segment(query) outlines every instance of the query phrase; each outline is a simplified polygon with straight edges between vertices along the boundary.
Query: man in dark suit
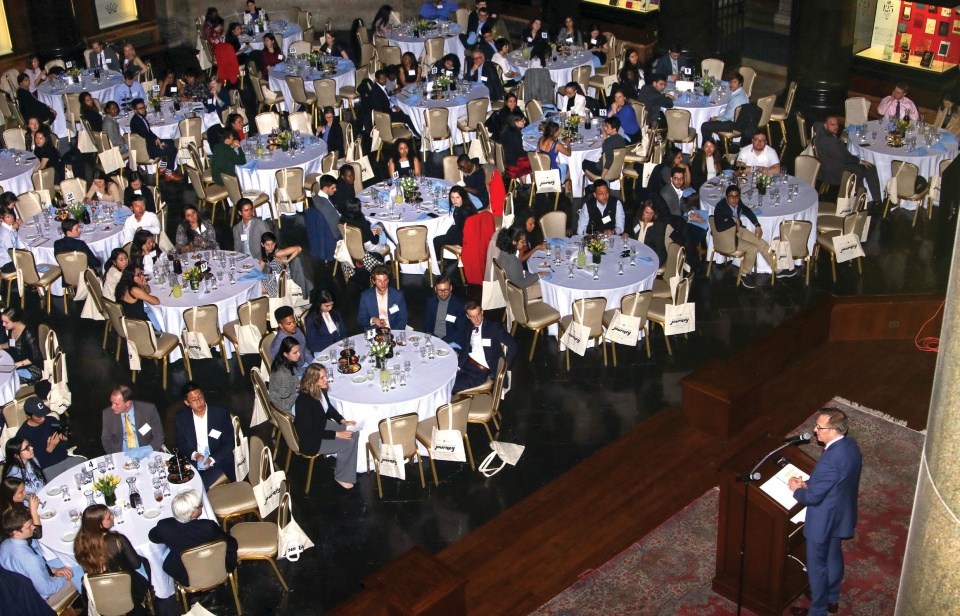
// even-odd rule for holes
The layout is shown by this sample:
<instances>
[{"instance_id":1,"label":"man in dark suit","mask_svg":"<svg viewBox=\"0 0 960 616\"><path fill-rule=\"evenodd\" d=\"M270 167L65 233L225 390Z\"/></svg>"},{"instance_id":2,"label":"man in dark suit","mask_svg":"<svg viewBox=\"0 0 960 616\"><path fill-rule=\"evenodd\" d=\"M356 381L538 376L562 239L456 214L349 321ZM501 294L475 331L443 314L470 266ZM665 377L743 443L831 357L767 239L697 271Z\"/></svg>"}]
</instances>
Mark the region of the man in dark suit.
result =
<instances>
[{"instance_id":1,"label":"man in dark suit","mask_svg":"<svg viewBox=\"0 0 960 616\"><path fill-rule=\"evenodd\" d=\"M668 53L658 59L654 66L654 72L666 77L670 77L676 80L680 77L681 69L687 65L687 57L681 53L680 45L674 44L669 47Z\"/></svg>"},{"instance_id":2,"label":"man in dark suit","mask_svg":"<svg viewBox=\"0 0 960 616\"><path fill-rule=\"evenodd\" d=\"M466 347L469 334L469 328L463 300L452 293L452 283L450 277L443 273L435 280L435 295L428 298L425 303L424 318L422 331L429 332L445 341L456 349L458 353Z\"/></svg>"},{"instance_id":3,"label":"man in dark suit","mask_svg":"<svg viewBox=\"0 0 960 616\"><path fill-rule=\"evenodd\" d=\"M465 312L473 327L467 338L467 345L459 358L459 367L452 393L457 393L480 385L493 376L500 358L504 356L508 370L512 365L518 352L518 345L497 321L488 321L483 318L483 310L476 301L470 300L465 305ZM506 347L505 355L501 345Z\"/></svg>"},{"instance_id":4,"label":"man in dark suit","mask_svg":"<svg viewBox=\"0 0 960 616\"><path fill-rule=\"evenodd\" d=\"M788 485L797 501L807 507L804 529L806 541L807 567L811 596L810 608L791 607L791 613L798 616L822 616L839 611L839 596L844 568L841 541L853 536L857 520L857 502L862 465L862 456L856 441L846 435L849 428L847 415L839 409L825 407L816 419L815 436L824 445L824 449L809 479L805 482L798 477L790 478Z\"/></svg>"},{"instance_id":5,"label":"man in dark suit","mask_svg":"<svg viewBox=\"0 0 960 616\"><path fill-rule=\"evenodd\" d=\"M131 387L121 385L113 389L110 398L111 405L102 410L102 430L101 441L106 454L120 453L137 447L151 446L155 452L161 451L163 444L163 427L156 406L151 403L139 400L133 400Z\"/></svg>"},{"instance_id":6,"label":"man in dark suit","mask_svg":"<svg viewBox=\"0 0 960 616\"><path fill-rule=\"evenodd\" d=\"M189 586L188 575L181 558L181 553L185 550L197 547L204 544L224 540L227 547L225 561L226 571L233 571L237 564L238 543L234 537L223 530L217 522L211 519L199 519L203 512L203 506L200 494L192 489L181 493L174 497L171 508L174 517L162 519L149 531L148 538L154 543L165 545L170 549L163 563L163 570L183 586Z\"/></svg>"},{"instance_id":7,"label":"man in dark suit","mask_svg":"<svg viewBox=\"0 0 960 616\"><path fill-rule=\"evenodd\" d=\"M420 136L413 122L409 115L399 109L396 105L392 105L386 88L387 80L387 74L385 70L381 69L375 72L375 81L370 89L366 99L364 111L367 112L378 111L390 114L391 122L404 123L419 140Z\"/></svg>"},{"instance_id":8,"label":"man in dark suit","mask_svg":"<svg viewBox=\"0 0 960 616\"><path fill-rule=\"evenodd\" d=\"M143 138L148 150L148 155L152 158L161 158L161 167L165 168L164 178L169 181L181 181L184 177L173 170L176 164L178 150L173 141L160 139L152 130L146 118L147 110L144 99L133 99L131 105L135 113L130 122L130 131Z\"/></svg>"},{"instance_id":9,"label":"man in dark suit","mask_svg":"<svg viewBox=\"0 0 960 616\"><path fill-rule=\"evenodd\" d=\"M81 232L78 221L71 218L67 218L61 222L61 230L65 236L54 241L54 254L78 251L87 255L87 265L99 273L102 267L102 262L92 251L86 243L80 239Z\"/></svg>"},{"instance_id":10,"label":"man in dark suit","mask_svg":"<svg viewBox=\"0 0 960 616\"><path fill-rule=\"evenodd\" d=\"M742 205L740 198L740 191L737 185L727 187L725 199L720 201L714 208L714 221L716 232L721 233L733 227L737 228L737 249L745 252L742 270L746 272L752 272L758 254L766 260L771 269L776 270L776 260L771 256L768 243L762 239L763 231L753 211L748 207ZM741 280L741 284L748 288L754 288L756 284L753 273L746 273ZM782 270L777 272L777 277L788 277L796 274L798 270ZM754 231L749 231L744 228L740 219L743 215L754 227Z\"/></svg>"},{"instance_id":11,"label":"man in dark suit","mask_svg":"<svg viewBox=\"0 0 960 616\"><path fill-rule=\"evenodd\" d=\"M209 487L218 480L221 474L226 476L230 481L235 481L235 470L233 452L235 445L234 431L230 415L225 409L207 404L202 390L199 384L190 380L182 388L183 397L186 407L178 412L176 418L176 444L181 454L188 455L199 473L205 487Z\"/></svg>"},{"instance_id":12,"label":"man in dark suit","mask_svg":"<svg viewBox=\"0 0 960 616\"><path fill-rule=\"evenodd\" d=\"M813 124L817 157L821 164L819 179L829 184L839 185L844 171L848 171L856 176L859 185L869 188L872 207L879 207L882 202L882 195L878 173L876 167L868 161L860 159L848 151L847 147L839 137L840 125L838 116L830 116L822 123Z\"/></svg>"},{"instance_id":13,"label":"man in dark suit","mask_svg":"<svg viewBox=\"0 0 960 616\"><path fill-rule=\"evenodd\" d=\"M473 63L465 68L464 77L464 81L473 81L485 86L489 89L490 97L490 101L502 101L505 96L505 91L494 63L486 59L484 53L480 47L476 45L472 53Z\"/></svg>"},{"instance_id":14,"label":"man in dark suit","mask_svg":"<svg viewBox=\"0 0 960 616\"><path fill-rule=\"evenodd\" d=\"M482 34L482 42L477 43L484 56L486 61L492 61L494 54L498 53L499 50L493 37L492 31L488 23L488 25L484 27Z\"/></svg>"},{"instance_id":15,"label":"man in dark suit","mask_svg":"<svg viewBox=\"0 0 960 616\"><path fill-rule=\"evenodd\" d=\"M337 188L331 197L331 201L341 216L344 214L347 201L356 197L355 182L355 171L352 165L346 164L340 167L337 182Z\"/></svg>"},{"instance_id":16,"label":"man in dark suit","mask_svg":"<svg viewBox=\"0 0 960 616\"><path fill-rule=\"evenodd\" d=\"M673 241L680 243L686 248L686 258L692 265L696 266L699 260L699 253L697 247L706 239L707 231L700 226L687 224L686 212L696 208L691 205L688 199L683 196L686 172L683 168L675 167L671 174L669 183L661 188L654 198L654 202L658 205L657 212L657 217L674 228L674 232L672 236ZM694 222L705 222L699 214L691 213L690 220Z\"/></svg>"},{"instance_id":17,"label":"man in dark suit","mask_svg":"<svg viewBox=\"0 0 960 616\"><path fill-rule=\"evenodd\" d=\"M29 89L30 79L26 73L20 73L17 78L18 88L16 92L16 97L23 119L36 118L42 123L52 123L56 116L56 111L39 100Z\"/></svg>"},{"instance_id":18,"label":"man in dark suit","mask_svg":"<svg viewBox=\"0 0 960 616\"><path fill-rule=\"evenodd\" d=\"M663 93L666 86L666 79L664 75L655 73L645 85L641 87L637 95L637 99L646 106L647 114L647 123L651 128L660 122L662 114L662 109L668 109L674 107L674 101L668 96Z\"/></svg>"},{"instance_id":19,"label":"man in dark suit","mask_svg":"<svg viewBox=\"0 0 960 616\"><path fill-rule=\"evenodd\" d=\"M333 176L328 174L324 174L317 181L315 188L318 184L319 190L314 191L312 199L312 209L317 209L320 214L324 217L331 232L336 240L342 239L338 226L339 225L341 216L332 202L333 197L338 189L337 179Z\"/></svg>"},{"instance_id":20,"label":"man in dark suit","mask_svg":"<svg viewBox=\"0 0 960 616\"><path fill-rule=\"evenodd\" d=\"M390 271L384 264L374 268L371 274L374 286L364 291L360 296L358 316L358 325L363 328L385 327L395 330L405 330L408 320L408 312L403 292L390 286Z\"/></svg>"},{"instance_id":21,"label":"man in dark suit","mask_svg":"<svg viewBox=\"0 0 960 616\"><path fill-rule=\"evenodd\" d=\"M103 41L94 41L91 46L93 52L90 56L91 64L88 68L94 68L99 67L114 71L120 70L120 63L118 54L110 47L105 45Z\"/></svg>"}]
</instances>

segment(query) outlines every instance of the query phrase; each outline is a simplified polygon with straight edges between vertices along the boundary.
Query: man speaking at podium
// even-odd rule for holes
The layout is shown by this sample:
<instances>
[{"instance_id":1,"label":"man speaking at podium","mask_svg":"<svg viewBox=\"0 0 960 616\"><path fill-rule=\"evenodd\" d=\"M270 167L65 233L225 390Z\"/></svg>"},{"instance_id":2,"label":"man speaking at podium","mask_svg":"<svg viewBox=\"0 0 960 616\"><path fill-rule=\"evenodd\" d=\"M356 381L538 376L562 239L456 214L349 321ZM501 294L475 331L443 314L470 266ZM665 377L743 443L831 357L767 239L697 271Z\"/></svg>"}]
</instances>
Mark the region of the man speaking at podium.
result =
<instances>
[{"instance_id":1,"label":"man speaking at podium","mask_svg":"<svg viewBox=\"0 0 960 616\"><path fill-rule=\"evenodd\" d=\"M839 611L839 596L844 567L841 545L842 539L852 537L857 519L857 501L862 465L861 453L854 439L846 436L849 428L847 415L839 409L826 408L818 416L814 430L818 440L824 444L824 450L808 481L803 481L795 477L790 479L788 485L797 501L807 507L804 529L806 541L807 566L811 596L810 608L790 608L793 615L825 616Z\"/></svg>"}]
</instances>

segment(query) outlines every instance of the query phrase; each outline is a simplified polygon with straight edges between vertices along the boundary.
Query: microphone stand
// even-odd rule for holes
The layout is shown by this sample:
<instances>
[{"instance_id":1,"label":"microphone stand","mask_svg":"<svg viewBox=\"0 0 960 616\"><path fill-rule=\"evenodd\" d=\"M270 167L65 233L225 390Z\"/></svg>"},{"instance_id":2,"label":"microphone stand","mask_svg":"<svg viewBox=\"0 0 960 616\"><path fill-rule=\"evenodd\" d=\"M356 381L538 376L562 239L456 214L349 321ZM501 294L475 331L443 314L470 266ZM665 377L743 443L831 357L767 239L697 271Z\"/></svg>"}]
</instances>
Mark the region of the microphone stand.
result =
<instances>
[{"instance_id":1,"label":"microphone stand","mask_svg":"<svg viewBox=\"0 0 960 616\"><path fill-rule=\"evenodd\" d=\"M736 481L744 484L744 491L742 525L742 532L741 536L737 608L737 615L741 616L742 612L743 590L745 573L745 558L747 526L748 498L750 485L754 482L760 480L761 474L757 471L766 461L779 452L795 444L788 442L778 447L769 453L754 466L749 473L737 477Z\"/></svg>"}]
</instances>

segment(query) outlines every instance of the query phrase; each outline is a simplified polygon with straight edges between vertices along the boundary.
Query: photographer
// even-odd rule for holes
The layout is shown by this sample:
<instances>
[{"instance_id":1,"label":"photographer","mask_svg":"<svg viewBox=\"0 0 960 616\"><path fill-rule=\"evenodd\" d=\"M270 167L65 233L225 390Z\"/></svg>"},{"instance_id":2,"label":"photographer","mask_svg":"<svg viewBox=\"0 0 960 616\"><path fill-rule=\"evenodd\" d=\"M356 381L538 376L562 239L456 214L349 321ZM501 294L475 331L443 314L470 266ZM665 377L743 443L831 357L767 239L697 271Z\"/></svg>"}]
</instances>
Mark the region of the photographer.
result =
<instances>
[{"instance_id":1,"label":"photographer","mask_svg":"<svg viewBox=\"0 0 960 616\"><path fill-rule=\"evenodd\" d=\"M40 398L34 396L24 400L24 409L27 419L19 428L16 435L25 439L35 445L34 457L48 479L53 479L68 469L85 461L85 458L77 456L68 456L69 429L64 420L52 413L49 408Z\"/></svg>"}]
</instances>

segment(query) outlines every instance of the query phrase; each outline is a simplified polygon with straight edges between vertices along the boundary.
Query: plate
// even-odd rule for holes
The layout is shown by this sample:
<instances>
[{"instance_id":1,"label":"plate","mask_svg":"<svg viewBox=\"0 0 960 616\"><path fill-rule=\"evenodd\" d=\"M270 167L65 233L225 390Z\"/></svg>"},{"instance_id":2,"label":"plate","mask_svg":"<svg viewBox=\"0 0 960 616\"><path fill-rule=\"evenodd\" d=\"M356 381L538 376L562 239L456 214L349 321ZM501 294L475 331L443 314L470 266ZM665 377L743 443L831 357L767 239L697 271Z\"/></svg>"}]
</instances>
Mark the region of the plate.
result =
<instances>
[{"instance_id":1,"label":"plate","mask_svg":"<svg viewBox=\"0 0 960 616\"><path fill-rule=\"evenodd\" d=\"M46 511L40 514L40 518L43 520L47 520L51 519L56 516L56 512L54 511Z\"/></svg>"},{"instance_id":2,"label":"plate","mask_svg":"<svg viewBox=\"0 0 960 616\"><path fill-rule=\"evenodd\" d=\"M539 267L543 269L548 269L550 268L550 264L548 262L544 261L539 264Z\"/></svg>"},{"instance_id":3,"label":"plate","mask_svg":"<svg viewBox=\"0 0 960 616\"><path fill-rule=\"evenodd\" d=\"M324 354L317 356L317 360L321 362L325 362L330 360L330 355L328 354Z\"/></svg>"},{"instance_id":4,"label":"plate","mask_svg":"<svg viewBox=\"0 0 960 616\"><path fill-rule=\"evenodd\" d=\"M445 349L437 349L436 354L441 357L445 357L445 356L449 355L449 351Z\"/></svg>"},{"instance_id":5,"label":"plate","mask_svg":"<svg viewBox=\"0 0 960 616\"><path fill-rule=\"evenodd\" d=\"M26 237L27 240L31 240L37 238L38 236L38 235L34 233L35 234L27 234Z\"/></svg>"},{"instance_id":6,"label":"plate","mask_svg":"<svg viewBox=\"0 0 960 616\"><path fill-rule=\"evenodd\" d=\"M61 536L61 541L65 543L69 543L73 542L76 537L77 533L76 531L70 531Z\"/></svg>"},{"instance_id":7,"label":"plate","mask_svg":"<svg viewBox=\"0 0 960 616\"><path fill-rule=\"evenodd\" d=\"M386 219L390 217L391 216L389 212L381 212L375 215L378 218Z\"/></svg>"},{"instance_id":8,"label":"plate","mask_svg":"<svg viewBox=\"0 0 960 616\"><path fill-rule=\"evenodd\" d=\"M246 263L242 265L242 269L247 270L248 270L252 269L253 265L249 263Z\"/></svg>"},{"instance_id":9,"label":"plate","mask_svg":"<svg viewBox=\"0 0 960 616\"><path fill-rule=\"evenodd\" d=\"M354 383L362 383L366 381L366 376L356 376L352 379Z\"/></svg>"},{"instance_id":10,"label":"plate","mask_svg":"<svg viewBox=\"0 0 960 616\"><path fill-rule=\"evenodd\" d=\"M155 518L159 516L161 512L159 508L153 508L146 511L145 510L144 517L150 519Z\"/></svg>"},{"instance_id":11,"label":"plate","mask_svg":"<svg viewBox=\"0 0 960 616\"><path fill-rule=\"evenodd\" d=\"M48 489L47 489L46 493L50 496L56 496L60 494L62 490L58 487L52 487Z\"/></svg>"},{"instance_id":12,"label":"plate","mask_svg":"<svg viewBox=\"0 0 960 616\"><path fill-rule=\"evenodd\" d=\"M139 463L136 461L128 461L123 464L123 468L126 470L134 470L139 468Z\"/></svg>"}]
</instances>

